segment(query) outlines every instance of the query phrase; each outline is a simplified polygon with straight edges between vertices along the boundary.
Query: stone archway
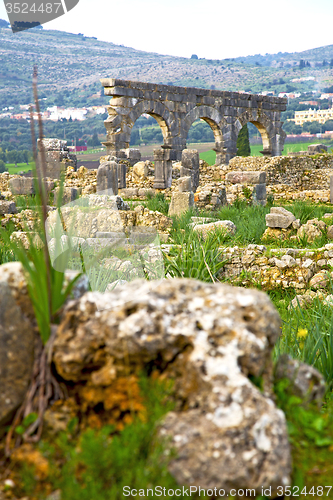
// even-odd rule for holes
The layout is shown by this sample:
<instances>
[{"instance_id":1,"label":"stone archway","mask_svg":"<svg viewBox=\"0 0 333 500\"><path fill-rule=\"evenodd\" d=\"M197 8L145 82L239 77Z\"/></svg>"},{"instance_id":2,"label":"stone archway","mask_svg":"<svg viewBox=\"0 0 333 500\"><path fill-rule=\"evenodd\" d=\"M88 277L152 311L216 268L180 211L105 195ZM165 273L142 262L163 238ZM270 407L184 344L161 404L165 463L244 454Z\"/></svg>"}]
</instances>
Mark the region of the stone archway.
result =
<instances>
[{"instance_id":1,"label":"stone archway","mask_svg":"<svg viewBox=\"0 0 333 500\"><path fill-rule=\"evenodd\" d=\"M183 137L186 143L187 138L189 130L195 121L201 119L208 123L212 130L214 135L215 142L215 146L213 149L216 153L216 160L222 163L221 159L221 155L224 156L224 145L222 129L226 126L226 121L219 111L214 108L210 106L196 106L186 115L182 121L181 126Z\"/></svg>"},{"instance_id":2,"label":"stone archway","mask_svg":"<svg viewBox=\"0 0 333 500\"><path fill-rule=\"evenodd\" d=\"M263 136L264 150L267 155L274 156L281 154L283 147L285 136L280 118L281 112L285 111L287 100L282 98L203 89L178 87L148 83L126 81L115 79L101 79L106 95L112 96L108 110L109 116L105 122L105 126L107 130L106 152L115 156L123 149L128 148L131 129L136 119L143 113L149 114L157 120L161 127L164 139L164 143L162 147L167 152L168 161L175 160L180 160L182 151L186 146L186 140L188 131L193 122L200 118L205 120L213 129L215 140L215 150L217 154L217 163L228 163L229 159L236 155L236 145L238 132L246 122L251 122L257 125Z\"/></svg>"}]
</instances>

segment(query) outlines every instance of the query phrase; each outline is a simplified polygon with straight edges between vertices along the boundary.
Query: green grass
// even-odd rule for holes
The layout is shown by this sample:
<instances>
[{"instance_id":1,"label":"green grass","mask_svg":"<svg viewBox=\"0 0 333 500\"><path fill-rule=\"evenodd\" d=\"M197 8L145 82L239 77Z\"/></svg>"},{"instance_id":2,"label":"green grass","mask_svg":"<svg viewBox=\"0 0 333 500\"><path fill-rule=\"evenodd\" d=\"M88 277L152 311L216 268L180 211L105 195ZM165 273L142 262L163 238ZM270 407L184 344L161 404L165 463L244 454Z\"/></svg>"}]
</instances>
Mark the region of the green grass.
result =
<instances>
[{"instance_id":1,"label":"green grass","mask_svg":"<svg viewBox=\"0 0 333 500\"><path fill-rule=\"evenodd\" d=\"M9 173L9 174L14 175L12 174L17 174L22 171L24 172L28 172L34 169L35 165L35 163L33 162L29 162L28 166L26 163L18 163L16 168L15 164L6 164L6 167Z\"/></svg>"},{"instance_id":2,"label":"green grass","mask_svg":"<svg viewBox=\"0 0 333 500\"><path fill-rule=\"evenodd\" d=\"M321 143L320 139L309 142L297 143L285 143L284 148L282 152L282 155L287 155L292 152L307 151L308 147L308 145L312 144ZM259 151L263 151L263 147L262 144L258 144L254 145L251 145L251 156L259 156L259 157L263 156ZM329 148L329 151L332 151L332 148Z\"/></svg>"},{"instance_id":3,"label":"green grass","mask_svg":"<svg viewBox=\"0 0 333 500\"><path fill-rule=\"evenodd\" d=\"M211 150L204 152L200 153L199 157L210 165L214 165L216 160L216 152L212 150Z\"/></svg>"}]
</instances>

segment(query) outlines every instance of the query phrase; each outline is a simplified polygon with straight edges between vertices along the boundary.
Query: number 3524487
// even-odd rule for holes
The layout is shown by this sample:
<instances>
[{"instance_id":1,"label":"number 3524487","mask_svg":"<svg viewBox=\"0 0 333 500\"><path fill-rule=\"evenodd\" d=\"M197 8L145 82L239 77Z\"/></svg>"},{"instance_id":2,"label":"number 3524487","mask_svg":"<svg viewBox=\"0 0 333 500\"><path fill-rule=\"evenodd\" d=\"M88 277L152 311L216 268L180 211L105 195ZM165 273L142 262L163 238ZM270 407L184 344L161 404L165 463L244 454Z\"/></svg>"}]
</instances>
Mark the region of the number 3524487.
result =
<instances>
[{"instance_id":1,"label":"number 3524487","mask_svg":"<svg viewBox=\"0 0 333 500\"><path fill-rule=\"evenodd\" d=\"M61 6L61 2L57 3L50 3L52 2L44 3L33 3L31 6L27 3L11 2L7 2L5 5L7 13L9 14L13 13L17 14L44 13L49 13L49 14L53 13L57 14Z\"/></svg>"},{"instance_id":2,"label":"number 3524487","mask_svg":"<svg viewBox=\"0 0 333 500\"><path fill-rule=\"evenodd\" d=\"M294 497L301 497L316 496L316 498L323 496L324 497L328 497L331 490L333 486L320 486L309 488L308 489L305 487L302 489L297 486L289 487L291 486L277 486L277 496Z\"/></svg>"}]
</instances>

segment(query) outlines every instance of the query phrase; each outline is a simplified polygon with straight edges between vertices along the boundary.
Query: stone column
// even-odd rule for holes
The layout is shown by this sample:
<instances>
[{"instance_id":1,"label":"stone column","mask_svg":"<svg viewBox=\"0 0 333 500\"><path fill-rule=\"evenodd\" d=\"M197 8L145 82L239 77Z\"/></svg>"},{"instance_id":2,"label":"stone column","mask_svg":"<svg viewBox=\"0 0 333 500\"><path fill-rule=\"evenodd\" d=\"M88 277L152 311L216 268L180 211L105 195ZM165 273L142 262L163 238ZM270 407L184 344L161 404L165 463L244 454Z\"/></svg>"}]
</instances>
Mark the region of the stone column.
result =
<instances>
[{"instance_id":1,"label":"stone column","mask_svg":"<svg viewBox=\"0 0 333 500\"><path fill-rule=\"evenodd\" d=\"M192 189L194 193L199 185L199 154L197 150L188 149L184 149L182 152L180 175L181 177L190 176L192 180Z\"/></svg>"},{"instance_id":2,"label":"stone column","mask_svg":"<svg viewBox=\"0 0 333 500\"><path fill-rule=\"evenodd\" d=\"M126 178L127 168L126 164L120 163L118 165L118 187L119 189L123 189L126 188Z\"/></svg>"},{"instance_id":3,"label":"stone column","mask_svg":"<svg viewBox=\"0 0 333 500\"><path fill-rule=\"evenodd\" d=\"M113 161L102 162L97 171L97 192L104 191L108 190L110 195L118 195L118 164Z\"/></svg>"},{"instance_id":4,"label":"stone column","mask_svg":"<svg viewBox=\"0 0 333 500\"><path fill-rule=\"evenodd\" d=\"M172 179L172 163L170 157L170 151L167 149L159 148L154 150L154 157L155 173L154 188L159 189L165 189L171 187Z\"/></svg>"}]
</instances>

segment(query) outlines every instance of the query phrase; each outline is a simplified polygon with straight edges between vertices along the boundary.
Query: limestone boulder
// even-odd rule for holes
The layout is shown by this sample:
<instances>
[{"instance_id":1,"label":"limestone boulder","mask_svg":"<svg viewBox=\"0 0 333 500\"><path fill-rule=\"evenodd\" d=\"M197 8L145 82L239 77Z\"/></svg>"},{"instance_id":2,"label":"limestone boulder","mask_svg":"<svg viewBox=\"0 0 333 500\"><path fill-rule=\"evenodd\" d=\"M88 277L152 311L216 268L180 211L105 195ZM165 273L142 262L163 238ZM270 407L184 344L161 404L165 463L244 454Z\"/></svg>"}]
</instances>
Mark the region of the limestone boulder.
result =
<instances>
[{"instance_id":1,"label":"limestone boulder","mask_svg":"<svg viewBox=\"0 0 333 500\"><path fill-rule=\"evenodd\" d=\"M235 234L237 229L235 224L231 221L227 220L222 220L224 221L218 221L205 224L200 224L193 227L193 230L201 235L205 239L208 235L208 234L217 230L217 231L221 231L227 234L233 235Z\"/></svg>"},{"instance_id":2,"label":"limestone boulder","mask_svg":"<svg viewBox=\"0 0 333 500\"><path fill-rule=\"evenodd\" d=\"M279 228L284 229L289 228L296 219L296 218L291 212L287 210L282 207L272 207L269 214L266 215L266 225L271 228Z\"/></svg>"},{"instance_id":3,"label":"limestone boulder","mask_svg":"<svg viewBox=\"0 0 333 500\"><path fill-rule=\"evenodd\" d=\"M140 161L133 165L132 172L132 178L133 182L140 182L146 178L148 176L149 172L149 163L150 162Z\"/></svg>"},{"instance_id":4,"label":"limestone boulder","mask_svg":"<svg viewBox=\"0 0 333 500\"><path fill-rule=\"evenodd\" d=\"M54 344L53 359L56 371L70 384L76 384L79 399L86 409L96 405L111 412L119 406L116 390L126 377L134 392L133 377L146 367L157 376L174 380L173 393L176 408L168 414L160 426L160 435L170 437L170 445L177 450L177 456L171 460L170 471L180 484L190 484L207 488L224 488L229 495L231 488L254 488L259 496L262 486L272 487L273 495L280 484L290 484L290 454L284 413L276 407L272 399L272 368L271 352L280 332L280 318L268 297L261 292L220 284L209 284L194 280L175 279L156 282L138 280L124 285L104 294L89 292L79 299L68 303L63 313ZM263 377L263 393L250 380L249 376Z\"/></svg>"},{"instance_id":5,"label":"limestone boulder","mask_svg":"<svg viewBox=\"0 0 333 500\"><path fill-rule=\"evenodd\" d=\"M318 238L322 236L323 232L327 227L327 226L324 221L321 221L317 219L312 219L314 220L309 220L303 225L298 229L297 234L298 237L306 237L309 242L313 242L316 238Z\"/></svg>"},{"instance_id":6,"label":"limestone boulder","mask_svg":"<svg viewBox=\"0 0 333 500\"><path fill-rule=\"evenodd\" d=\"M0 388L0 435L2 427L9 423L16 410L23 401L29 384L33 366L34 354L34 343L35 335L33 327L33 319L32 306L29 298L21 264L17 262L0 265Z\"/></svg>"}]
</instances>

